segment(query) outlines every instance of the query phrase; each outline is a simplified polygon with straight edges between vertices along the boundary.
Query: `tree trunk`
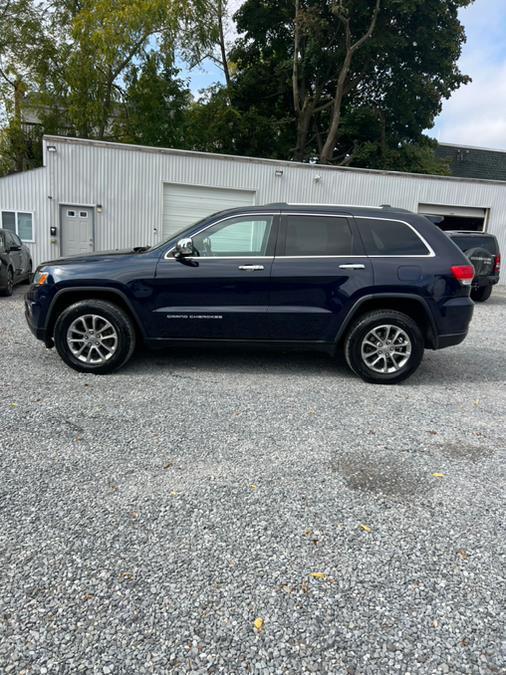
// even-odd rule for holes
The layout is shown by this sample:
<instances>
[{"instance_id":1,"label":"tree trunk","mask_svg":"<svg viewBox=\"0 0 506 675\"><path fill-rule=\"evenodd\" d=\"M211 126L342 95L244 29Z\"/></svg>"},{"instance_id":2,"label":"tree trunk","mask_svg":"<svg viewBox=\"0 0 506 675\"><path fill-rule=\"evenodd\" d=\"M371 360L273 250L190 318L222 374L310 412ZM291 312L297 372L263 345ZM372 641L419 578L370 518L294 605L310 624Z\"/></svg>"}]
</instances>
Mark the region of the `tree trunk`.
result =
<instances>
[{"instance_id":1,"label":"tree trunk","mask_svg":"<svg viewBox=\"0 0 506 675\"><path fill-rule=\"evenodd\" d=\"M227 89L230 89L230 72L229 68L225 42L223 22L223 4L222 0L219 0L218 5L218 17L219 35L220 47L222 66L225 78Z\"/></svg>"},{"instance_id":2,"label":"tree trunk","mask_svg":"<svg viewBox=\"0 0 506 675\"><path fill-rule=\"evenodd\" d=\"M14 154L15 172L21 172L24 168L24 139L22 131L22 101L24 89L21 79L17 77L14 83L14 121L15 135Z\"/></svg>"},{"instance_id":3,"label":"tree trunk","mask_svg":"<svg viewBox=\"0 0 506 675\"><path fill-rule=\"evenodd\" d=\"M348 49L338 79L334 101L332 108L331 121L327 137L320 155L320 162L327 164L331 162L333 156L341 118L343 97L344 97L344 90L349 72L352 58L352 52Z\"/></svg>"},{"instance_id":4,"label":"tree trunk","mask_svg":"<svg viewBox=\"0 0 506 675\"><path fill-rule=\"evenodd\" d=\"M294 155L294 161L303 161L305 158L305 154L307 142L307 138L313 117L314 103L307 98L306 98L301 110L297 114L297 121L296 144Z\"/></svg>"}]
</instances>

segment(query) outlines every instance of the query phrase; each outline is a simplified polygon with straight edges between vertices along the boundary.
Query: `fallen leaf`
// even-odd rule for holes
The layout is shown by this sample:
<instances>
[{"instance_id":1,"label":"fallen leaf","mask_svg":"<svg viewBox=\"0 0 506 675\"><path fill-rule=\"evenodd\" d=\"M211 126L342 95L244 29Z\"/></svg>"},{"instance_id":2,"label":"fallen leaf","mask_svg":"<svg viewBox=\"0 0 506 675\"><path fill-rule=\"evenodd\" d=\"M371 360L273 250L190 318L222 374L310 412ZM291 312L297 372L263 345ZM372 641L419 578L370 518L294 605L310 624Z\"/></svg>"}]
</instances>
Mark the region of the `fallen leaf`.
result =
<instances>
[{"instance_id":1,"label":"fallen leaf","mask_svg":"<svg viewBox=\"0 0 506 675\"><path fill-rule=\"evenodd\" d=\"M445 477L445 475L444 473L434 472L436 473L432 473L431 475L436 478L441 479Z\"/></svg>"},{"instance_id":2,"label":"fallen leaf","mask_svg":"<svg viewBox=\"0 0 506 675\"><path fill-rule=\"evenodd\" d=\"M465 549L461 548L457 550L457 555L463 560L468 560L470 556L470 555Z\"/></svg>"},{"instance_id":3,"label":"fallen leaf","mask_svg":"<svg viewBox=\"0 0 506 675\"><path fill-rule=\"evenodd\" d=\"M129 513L132 519L138 519L140 514L138 513L140 512L133 511Z\"/></svg>"},{"instance_id":4,"label":"fallen leaf","mask_svg":"<svg viewBox=\"0 0 506 675\"><path fill-rule=\"evenodd\" d=\"M313 534L313 530L311 529L306 529L304 532L304 536L309 537Z\"/></svg>"},{"instance_id":5,"label":"fallen leaf","mask_svg":"<svg viewBox=\"0 0 506 675\"><path fill-rule=\"evenodd\" d=\"M170 496L174 496L173 497L177 496L178 492L177 494L177 491L173 490L170 492Z\"/></svg>"},{"instance_id":6,"label":"fallen leaf","mask_svg":"<svg viewBox=\"0 0 506 675\"><path fill-rule=\"evenodd\" d=\"M131 581L134 577L132 573L130 572L121 572L119 576L120 579L125 580Z\"/></svg>"},{"instance_id":7,"label":"fallen leaf","mask_svg":"<svg viewBox=\"0 0 506 675\"><path fill-rule=\"evenodd\" d=\"M327 574L323 572L314 572L308 575L317 580L323 580L327 579Z\"/></svg>"},{"instance_id":8,"label":"fallen leaf","mask_svg":"<svg viewBox=\"0 0 506 675\"><path fill-rule=\"evenodd\" d=\"M173 462L168 462L164 465L164 469L169 469L173 466Z\"/></svg>"},{"instance_id":9,"label":"fallen leaf","mask_svg":"<svg viewBox=\"0 0 506 675\"><path fill-rule=\"evenodd\" d=\"M361 530L367 533L371 533L372 532L372 528L365 524L360 524L360 526L359 526Z\"/></svg>"},{"instance_id":10,"label":"fallen leaf","mask_svg":"<svg viewBox=\"0 0 506 675\"><path fill-rule=\"evenodd\" d=\"M118 485L114 484L111 484L110 487L112 492L117 492L119 488Z\"/></svg>"},{"instance_id":11,"label":"fallen leaf","mask_svg":"<svg viewBox=\"0 0 506 675\"><path fill-rule=\"evenodd\" d=\"M434 619L432 622L432 626L435 628L438 628L439 627L439 623L437 619Z\"/></svg>"},{"instance_id":12,"label":"fallen leaf","mask_svg":"<svg viewBox=\"0 0 506 675\"><path fill-rule=\"evenodd\" d=\"M307 580L303 580L301 584L301 589L304 593L308 593L309 591L309 584Z\"/></svg>"},{"instance_id":13,"label":"fallen leaf","mask_svg":"<svg viewBox=\"0 0 506 675\"><path fill-rule=\"evenodd\" d=\"M260 617L258 617L254 620L253 624L255 629L260 632L261 631L264 629L264 619Z\"/></svg>"},{"instance_id":14,"label":"fallen leaf","mask_svg":"<svg viewBox=\"0 0 506 675\"><path fill-rule=\"evenodd\" d=\"M10 405L10 409L11 408L13 409L17 407L17 404L15 403L11 403Z\"/></svg>"},{"instance_id":15,"label":"fallen leaf","mask_svg":"<svg viewBox=\"0 0 506 675\"><path fill-rule=\"evenodd\" d=\"M252 491L256 491L257 489L257 485L255 484L251 484L250 487Z\"/></svg>"},{"instance_id":16,"label":"fallen leaf","mask_svg":"<svg viewBox=\"0 0 506 675\"><path fill-rule=\"evenodd\" d=\"M91 593L86 593L82 596L82 600L85 601L87 601L92 600L95 596Z\"/></svg>"}]
</instances>

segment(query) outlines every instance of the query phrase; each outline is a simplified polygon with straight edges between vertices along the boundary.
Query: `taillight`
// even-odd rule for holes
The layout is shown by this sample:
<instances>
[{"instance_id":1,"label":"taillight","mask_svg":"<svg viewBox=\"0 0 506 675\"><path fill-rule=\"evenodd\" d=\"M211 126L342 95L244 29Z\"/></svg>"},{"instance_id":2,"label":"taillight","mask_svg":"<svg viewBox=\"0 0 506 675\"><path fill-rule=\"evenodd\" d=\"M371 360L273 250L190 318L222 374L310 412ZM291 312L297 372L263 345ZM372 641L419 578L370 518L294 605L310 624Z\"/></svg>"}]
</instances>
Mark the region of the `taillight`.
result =
<instances>
[{"instance_id":1,"label":"taillight","mask_svg":"<svg viewBox=\"0 0 506 675\"><path fill-rule=\"evenodd\" d=\"M494 270L497 275L500 273L501 261L501 255L499 254L495 256L495 261Z\"/></svg>"},{"instance_id":2,"label":"taillight","mask_svg":"<svg viewBox=\"0 0 506 675\"><path fill-rule=\"evenodd\" d=\"M460 266L452 266L451 270L454 277L456 279L463 285L471 285L472 281L474 277L475 273L474 267L471 265L464 265Z\"/></svg>"}]
</instances>

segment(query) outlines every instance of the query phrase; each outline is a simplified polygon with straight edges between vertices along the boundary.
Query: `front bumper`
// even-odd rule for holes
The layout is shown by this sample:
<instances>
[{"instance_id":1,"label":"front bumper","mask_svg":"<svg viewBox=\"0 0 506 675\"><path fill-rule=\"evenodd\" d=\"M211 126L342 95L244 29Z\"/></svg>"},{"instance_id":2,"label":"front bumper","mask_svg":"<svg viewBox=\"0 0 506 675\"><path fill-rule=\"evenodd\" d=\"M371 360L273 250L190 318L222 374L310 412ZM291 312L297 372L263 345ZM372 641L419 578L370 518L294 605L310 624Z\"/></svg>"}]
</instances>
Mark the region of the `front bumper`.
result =
<instances>
[{"instance_id":1,"label":"front bumper","mask_svg":"<svg viewBox=\"0 0 506 675\"><path fill-rule=\"evenodd\" d=\"M31 287L26 294L24 300L25 316L29 329L36 338L44 342L47 347L53 347L53 343L52 336L48 335L45 322L47 299L45 296L38 293Z\"/></svg>"}]
</instances>

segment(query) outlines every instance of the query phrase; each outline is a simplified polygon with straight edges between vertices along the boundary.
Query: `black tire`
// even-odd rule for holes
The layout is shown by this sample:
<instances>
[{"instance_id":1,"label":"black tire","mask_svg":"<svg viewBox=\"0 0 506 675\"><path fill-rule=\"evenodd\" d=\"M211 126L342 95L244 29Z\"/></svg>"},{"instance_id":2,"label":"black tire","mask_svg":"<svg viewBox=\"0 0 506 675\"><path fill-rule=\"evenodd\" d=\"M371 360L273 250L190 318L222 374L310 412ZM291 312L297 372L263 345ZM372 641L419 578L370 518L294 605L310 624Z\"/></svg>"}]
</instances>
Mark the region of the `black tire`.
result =
<instances>
[{"instance_id":1,"label":"black tire","mask_svg":"<svg viewBox=\"0 0 506 675\"><path fill-rule=\"evenodd\" d=\"M0 290L0 295L6 297L12 296L14 284L14 276L13 271L10 267L7 272L7 280L5 288Z\"/></svg>"},{"instance_id":2,"label":"black tire","mask_svg":"<svg viewBox=\"0 0 506 675\"><path fill-rule=\"evenodd\" d=\"M136 340L135 331L132 321L125 311L110 302L99 300L86 300L75 303L64 310L57 319L54 330L54 339L56 350L64 362L77 371L98 374L104 374L112 372L122 367L130 358L134 350ZM82 361L73 353L67 340L69 329L75 321L87 315L98 317L98 326L107 322L111 325L115 332L116 344L113 352L107 359L97 363ZM95 354L99 352L94 346L86 348L83 357L93 349ZM81 326L81 333L84 326L80 321L77 325Z\"/></svg>"},{"instance_id":3,"label":"black tire","mask_svg":"<svg viewBox=\"0 0 506 675\"><path fill-rule=\"evenodd\" d=\"M344 350L346 361L353 372L367 382L379 384L396 384L406 379L415 372L423 359L424 349L424 339L418 324L410 317L400 312L393 310L376 310L361 316L352 324L345 338ZM411 350L405 363L393 372L380 372L370 367L363 357L362 348L365 339L373 329L378 328L380 334L386 334L386 329L380 328L385 325L400 328L409 339ZM395 343L400 351L406 354L409 346L402 334ZM381 357L383 364L393 363L391 357ZM374 348L364 345L364 349L374 350ZM402 361L402 355L398 360Z\"/></svg>"},{"instance_id":4,"label":"black tire","mask_svg":"<svg viewBox=\"0 0 506 675\"><path fill-rule=\"evenodd\" d=\"M22 283L25 284L29 284L31 283L32 273L32 261L30 260L28 269L27 274Z\"/></svg>"},{"instance_id":5,"label":"black tire","mask_svg":"<svg viewBox=\"0 0 506 675\"><path fill-rule=\"evenodd\" d=\"M483 302L487 301L490 297L492 292L492 288L491 284L486 286L482 286L471 290L471 297L474 302Z\"/></svg>"}]
</instances>

